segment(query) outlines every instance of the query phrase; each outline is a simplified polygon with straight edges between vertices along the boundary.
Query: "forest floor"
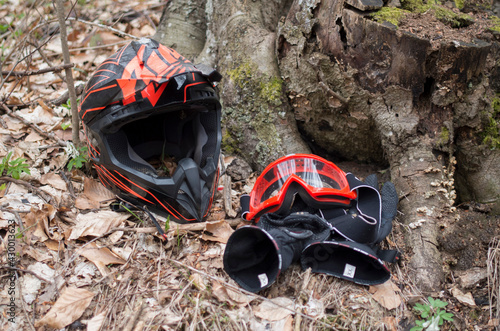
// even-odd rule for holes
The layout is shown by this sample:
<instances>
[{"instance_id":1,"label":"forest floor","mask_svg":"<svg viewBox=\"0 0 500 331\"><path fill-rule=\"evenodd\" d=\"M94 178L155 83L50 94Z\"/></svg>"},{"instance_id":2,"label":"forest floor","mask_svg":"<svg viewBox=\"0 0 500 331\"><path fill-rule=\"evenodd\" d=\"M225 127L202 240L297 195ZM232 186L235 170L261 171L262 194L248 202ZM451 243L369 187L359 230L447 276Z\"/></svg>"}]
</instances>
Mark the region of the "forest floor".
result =
<instances>
[{"instance_id":1,"label":"forest floor","mask_svg":"<svg viewBox=\"0 0 500 331\"><path fill-rule=\"evenodd\" d=\"M170 222L166 241L162 241L150 219L141 213L115 212L108 207L115 197L100 184L88 162L79 167L66 144L71 138L71 115L66 86L61 72L62 54L54 5L49 1L0 1L0 56L2 75L0 85L0 160L4 161L10 152L10 162L23 159L30 169L16 180L6 169L20 169L18 164L7 164L0 177L0 235L0 330L143 330L205 329L226 330L301 330L305 329L376 330L409 330L419 318L415 307L417 303L428 305L428 296L447 303L445 310L453 315L453 321L444 323L441 329L476 330L494 329L498 325L497 292L488 293L488 282L498 285L499 217L491 215L487 206L470 202L459 205L451 218L456 221L442 225L439 240L446 276L442 289L434 293L422 293L413 285L404 236L411 229L395 218L392 234L384 242L385 246L397 249L403 253L402 262L389 266L392 274L391 280L379 286L363 286L320 274L311 274L294 265L281 275L274 285L258 294L245 292L223 272L222 257L227 239L241 222L238 214L240 194L250 192L256 176L233 156L225 156L225 162L232 181L231 187L224 187L217 194L207 223L180 225ZM69 11L68 38L76 85L81 87L100 63L132 38L153 35L164 5L155 1L99 1L78 3ZM400 29L434 40L445 38L468 42L485 31L483 24L490 24L484 13L470 13L478 21L464 30L452 29L428 16L410 17L401 23ZM372 165L362 165L351 162L338 162L339 167L362 178L376 172L383 181L389 178L389 173ZM163 227L166 220L158 217Z\"/></svg>"}]
</instances>

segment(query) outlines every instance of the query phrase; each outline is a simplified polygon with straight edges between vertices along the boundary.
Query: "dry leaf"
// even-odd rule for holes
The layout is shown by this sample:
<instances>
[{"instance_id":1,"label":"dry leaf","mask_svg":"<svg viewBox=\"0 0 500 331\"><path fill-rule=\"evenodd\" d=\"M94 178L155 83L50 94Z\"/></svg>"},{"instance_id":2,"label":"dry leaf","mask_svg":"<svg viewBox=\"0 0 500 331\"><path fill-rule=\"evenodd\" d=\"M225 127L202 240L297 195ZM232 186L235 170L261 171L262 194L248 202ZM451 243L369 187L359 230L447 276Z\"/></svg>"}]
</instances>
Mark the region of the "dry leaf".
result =
<instances>
[{"instance_id":1,"label":"dry leaf","mask_svg":"<svg viewBox=\"0 0 500 331\"><path fill-rule=\"evenodd\" d=\"M27 142L31 142L40 141L44 139L44 138L35 131L33 131L23 140Z\"/></svg>"},{"instance_id":2,"label":"dry leaf","mask_svg":"<svg viewBox=\"0 0 500 331\"><path fill-rule=\"evenodd\" d=\"M23 217L23 219L26 225L26 228L30 228L28 229L25 235L29 240L34 239L38 240L43 242L53 237L49 230L49 222L55 217L57 210L53 206L48 204L44 204L41 209L31 208L31 211ZM35 236L37 238L31 238L31 235Z\"/></svg>"},{"instance_id":3,"label":"dry leaf","mask_svg":"<svg viewBox=\"0 0 500 331\"><path fill-rule=\"evenodd\" d=\"M35 323L35 327L40 327L44 325L47 325L52 328L61 329L79 319L94 297L94 293L84 289L68 287L57 300L51 309L44 317Z\"/></svg>"},{"instance_id":4,"label":"dry leaf","mask_svg":"<svg viewBox=\"0 0 500 331\"><path fill-rule=\"evenodd\" d=\"M109 270L105 267L110 264L123 264L127 262L115 254L105 247L99 248L95 242L93 242L78 250L77 252L95 264L103 276L109 274Z\"/></svg>"},{"instance_id":5,"label":"dry leaf","mask_svg":"<svg viewBox=\"0 0 500 331\"><path fill-rule=\"evenodd\" d=\"M397 286L393 284L391 280L389 280L382 284L370 286L369 292L373 294L373 299L383 306L385 309L391 310L397 307L401 304L401 299L398 293L395 292L400 292L400 290Z\"/></svg>"},{"instance_id":6,"label":"dry leaf","mask_svg":"<svg viewBox=\"0 0 500 331\"><path fill-rule=\"evenodd\" d=\"M47 184L55 188L60 190L65 191L67 190L67 186L65 181L61 178L61 176L51 172L52 173L48 173L41 176L40 181L43 184Z\"/></svg>"},{"instance_id":7,"label":"dry leaf","mask_svg":"<svg viewBox=\"0 0 500 331\"><path fill-rule=\"evenodd\" d=\"M84 190L82 194L76 198L75 205L77 208L85 210L90 209L97 209L101 207L101 203L106 201L110 201L115 198L115 194L103 186L101 183L90 178L84 177Z\"/></svg>"},{"instance_id":8,"label":"dry leaf","mask_svg":"<svg viewBox=\"0 0 500 331\"><path fill-rule=\"evenodd\" d=\"M84 180L84 193L90 200L101 202L107 200L114 199L116 195L101 184L101 183L95 180L86 177Z\"/></svg>"},{"instance_id":9,"label":"dry leaf","mask_svg":"<svg viewBox=\"0 0 500 331\"><path fill-rule=\"evenodd\" d=\"M48 249L55 251L64 250L65 245L57 241L53 240L48 240L44 242L44 243Z\"/></svg>"},{"instance_id":10,"label":"dry leaf","mask_svg":"<svg viewBox=\"0 0 500 331\"><path fill-rule=\"evenodd\" d=\"M284 297L278 297L273 299L264 301L254 309L255 316L270 321L276 321L281 320L287 317L293 313L295 309L295 304L291 299Z\"/></svg>"},{"instance_id":11,"label":"dry leaf","mask_svg":"<svg viewBox=\"0 0 500 331\"><path fill-rule=\"evenodd\" d=\"M76 219L76 226L72 230L68 239L71 240L77 239L84 236L100 236L106 233L111 229L119 226L130 216L127 214L114 212L109 210L103 210L98 212L90 212L86 214L79 214Z\"/></svg>"},{"instance_id":12,"label":"dry leaf","mask_svg":"<svg viewBox=\"0 0 500 331\"><path fill-rule=\"evenodd\" d=\"M85 210L98 209L100 208L100 204L99 202L90 200L88 197L83 194L81 194L76 198L75 203L75 207L81 210Z\"/></svg>"},{"instance_id":13,"label":"dry leaf","mask_svg":"<svg viewBox=\"0 0 500 331\"><path fill-rule=\"evenodd\" d=\"M247 295L239 291L235 291L228 288L219 283L214 281L212 284L212 292L217 299L222 302L226 302L235 305L235 304L242 305L246 305L256 298L255 297Z\"/></svg>"},{"instance_id":14,"label":"dry leaf","mask_svg":"<svg viewBox=\"0 0 500 331\"><path fill-rule=\"evenodd\" d=\"M451 289L452 296L453 295L459 302L472 306L476 306L475 301L471 293L472 292L464 293L456 287L455 287Z\"/></svg>"},{"instance_id":15,"label":"dry leaf","mask_svg":"<svg viewBox=\"0 0 500 331\"><path fill-rule=\"evenodd\" d=\"M210 235L204 232L201 238L205 240L215 241L223 243L227 243L227 241L230 236L234 231L231 227L225 220L220 220L222 221L210 222L206 223L206 231L213 233Z\"/></svg>"},{"instance_id":16,"label":"dry leaf","mask_svg":"<svg viewBox=\"0 0 500 331\"><path fill-rule=\"evenodd\" d=\"M383 322L387 329L387 330L392 331L397 331L398 329L398 322L394 316L386 316L383 318Z\"/></svg>"},{"instance_id":17,"label":"dry leaf","mask_svg":"<svg viewBox=\"0 0 500 331\"><path fill-rule=\"evenodd\" d=\"M87 331L98 331L100 330L102 325L105 320L107 312L105 311L102 312L94 316L93 318L88 321L87 326Z\"/></svg>"},{"instance_id":18,"label":"dry leaf","mask_svg":"<svg viewBox=\"0 0 500 331\"><path fill-rule=\"evenodd\" d=\"M189 279L198 290L202 291L206 289L206 286L203 279L201 275L197 273L193 273L189 278Z\"/></svg>"}]
</instances>

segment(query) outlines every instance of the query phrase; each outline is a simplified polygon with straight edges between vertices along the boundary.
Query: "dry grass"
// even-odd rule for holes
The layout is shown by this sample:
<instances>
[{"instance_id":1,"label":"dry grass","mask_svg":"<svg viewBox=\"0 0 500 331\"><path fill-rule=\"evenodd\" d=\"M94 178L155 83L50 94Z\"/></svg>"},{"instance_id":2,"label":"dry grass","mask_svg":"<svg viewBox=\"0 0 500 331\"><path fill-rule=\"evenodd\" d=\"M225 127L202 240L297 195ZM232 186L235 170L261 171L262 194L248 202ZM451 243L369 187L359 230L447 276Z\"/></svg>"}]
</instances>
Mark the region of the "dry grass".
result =
<instances>
[{"instance_id":1,"label":"dry grass","mask_svg":"<svg viewBox=\"0 0 500 331\"><path fill-rule=\"evenodd\" d=\"M490 319L495 319L498 321L500 317L500 252L500 238L496 237L490 242L487 259L488 281L488 290L490 306Z\"/></svg>"}]
</instances>

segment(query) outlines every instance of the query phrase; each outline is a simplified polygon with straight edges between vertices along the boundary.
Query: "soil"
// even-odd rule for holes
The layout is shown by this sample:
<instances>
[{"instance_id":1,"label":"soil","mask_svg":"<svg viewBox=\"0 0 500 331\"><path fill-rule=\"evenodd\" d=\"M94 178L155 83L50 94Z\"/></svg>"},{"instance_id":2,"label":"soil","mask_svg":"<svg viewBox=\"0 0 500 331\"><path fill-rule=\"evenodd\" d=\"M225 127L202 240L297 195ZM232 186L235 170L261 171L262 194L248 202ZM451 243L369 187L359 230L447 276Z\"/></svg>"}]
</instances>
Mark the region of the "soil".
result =
<instances>
[{"instance_id":1,"label":"soil","mask_svg":"<svg viewBox=\"0 0 500 331\"><path fill-rule=\"evenodd\" d=\"M466 13L473 18L474 23L462 28L454 28L440 21L430 12L427 12L422 14L414 13L407 15L402 19L398 27L399 30L411 33L423 39L429 39L432 45L437 45L443 42L454 41L468 43L473 43L478 39L488 41L497 39L499 34L488 29L494 25L486 12Z\"/></svg>"}]
</instances>

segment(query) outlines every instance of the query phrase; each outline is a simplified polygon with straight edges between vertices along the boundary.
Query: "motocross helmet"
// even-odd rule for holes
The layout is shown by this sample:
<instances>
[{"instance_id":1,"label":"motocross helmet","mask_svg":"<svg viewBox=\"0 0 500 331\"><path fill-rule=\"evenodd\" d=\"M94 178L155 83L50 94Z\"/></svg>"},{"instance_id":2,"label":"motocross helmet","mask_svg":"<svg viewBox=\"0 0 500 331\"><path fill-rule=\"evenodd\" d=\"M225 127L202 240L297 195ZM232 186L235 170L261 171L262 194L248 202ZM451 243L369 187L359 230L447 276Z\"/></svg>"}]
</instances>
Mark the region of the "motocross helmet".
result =
<instances>
[{"instance_id":1,"label":"motocross helmet","mask_svg":"<svg viewBox=\"0 0 500 331\"><path fill-rule=\"evenodd\" d=\"M203 65L194 65L174 50L164 46L151 39L144 38L137 41L132 41L102 63L87 84L83 94L79 111L88 145L88 152L102 183L125 200L167 217L179 223L198 222L205 220L211 206L219 175L218 165L221 141L221 107L214 84L222 78L218 72Z\"/></svg>"}]
</instances>

